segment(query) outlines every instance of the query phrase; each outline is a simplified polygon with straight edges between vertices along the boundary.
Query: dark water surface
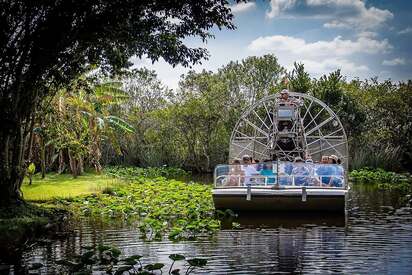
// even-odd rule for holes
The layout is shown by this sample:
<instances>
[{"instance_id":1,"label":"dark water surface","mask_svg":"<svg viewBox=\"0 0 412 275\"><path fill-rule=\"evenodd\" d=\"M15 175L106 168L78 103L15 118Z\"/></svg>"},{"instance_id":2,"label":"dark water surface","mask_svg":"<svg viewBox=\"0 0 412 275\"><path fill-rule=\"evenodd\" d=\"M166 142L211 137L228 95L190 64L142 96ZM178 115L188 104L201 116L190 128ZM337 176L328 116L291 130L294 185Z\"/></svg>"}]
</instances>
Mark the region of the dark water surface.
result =
<instances>
[{"instance_id":1,"label":"dark water surface","mask_svg":"<svg viewBox=\"0 0 412 275\"><path fill-rule=\"evenodd\" d=\"M15 269L33 262L40 262L46 265L41 270L41 274L53 274L59 271L53 263L58 259L79 252L81 245L96 245L101 242L114 245L121 250L123 256L138 254L144 255L147 261L169 263L168 254L177 253L190 257L203 257L209 259L206 267L198 270L195 274L286 274L293 273L318 274L333 273L356 274L412 274L412 213L410 208L402 207L396 194L379 191L373 186L352 186L349 196L347 216L326 216L319 214L310 214L294 215L288 214L276 215L242 214L235 221L241 224L242 230L223 229L212 239L204 239L174 243L167 240L159 242L144 242L139 239L139 234L135 227L115 223L110 225L83 219L76 227L74 234L69 238L37 245L31 250L24 253L16 262Z\"/></svg>"}]
</instances>

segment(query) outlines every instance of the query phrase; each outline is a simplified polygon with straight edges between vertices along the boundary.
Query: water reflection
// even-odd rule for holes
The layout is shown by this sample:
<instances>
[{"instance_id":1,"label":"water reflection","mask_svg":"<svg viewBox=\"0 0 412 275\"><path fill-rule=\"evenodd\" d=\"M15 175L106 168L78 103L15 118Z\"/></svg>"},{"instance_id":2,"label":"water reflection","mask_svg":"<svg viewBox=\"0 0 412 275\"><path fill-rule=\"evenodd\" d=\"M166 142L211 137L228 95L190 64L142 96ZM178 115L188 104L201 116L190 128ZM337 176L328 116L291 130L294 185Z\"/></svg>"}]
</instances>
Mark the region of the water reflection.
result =
<instances>
[{"instance_id":1,"label":"water reflection","mask_svg":"<svg viewBox=\"0 0 412 275\"><path fill-rule=\"evenodd\" d=\"M296 213L298 212L289 213L257 212L239 212L237 217L221 220L223 229L229 229L233 228L232 223L233 222L239 223L242 228L276 228L280 227L285 228L311 227L320 226L330 226L345 227L345 215L338 213L313 213L309 212L305 213Z\"/></svg>"},{"instance_id":2,"label":"water reflection","mask_svg":"<svg viewBox=\"0 0 412 275\"><path fill-rule=\"evenodd\" d=\"M213 239L205 238L194 241L187 241L176 243L165 240L161 242L142 242L134 225L116 223L109 225L100 222L85 220L79 223L74 234L68 239L46 242L21 255L21 260L15 262L17 268L30 262L42 262L47 265L40 270L44 274L51 274L59 272L53 264L57 259L78 253L82 245L95 245L101 242L119 247L124 255L144 254L147 261L170 263L167 257L171 253L179 253L189 257L204 257L208 259L207 267L196 274L244 274L327 273L362 274L368 273L377 274L412 274L412 212L410 208L402 207L396 194L377 191L373 186L353 186L349 194L347 221L344 216L311 214L306 213L301 215L273 214L240 213L239 218L223 223L223 228ZM230 229L233 221L240 223L242 229L238 230Z\"/></svg>"}]
</instances>

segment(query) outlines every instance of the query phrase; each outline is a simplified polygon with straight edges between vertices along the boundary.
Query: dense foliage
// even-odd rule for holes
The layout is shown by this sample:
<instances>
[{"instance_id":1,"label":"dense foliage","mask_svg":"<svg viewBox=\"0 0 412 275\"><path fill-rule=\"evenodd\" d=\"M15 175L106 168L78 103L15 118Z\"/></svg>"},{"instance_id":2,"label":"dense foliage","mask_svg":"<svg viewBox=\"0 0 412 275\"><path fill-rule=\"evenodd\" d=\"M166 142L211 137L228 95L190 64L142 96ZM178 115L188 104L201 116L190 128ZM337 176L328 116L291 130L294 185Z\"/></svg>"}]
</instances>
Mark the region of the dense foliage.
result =
<instances>
[{"instance_id":1,"label":"dense foliage","mask_svg":"<svg viewBox=\"0 0 412 275\"><path fill-rule=\"evenodd\" d=\"M97 152L101 152L101 163L107 165L119 165L147 167L159 167L165 165L196 171L211 171L216 164L227 162L228 150L231 132L241 114L249 105L267 95L277 92L287 86L282 80L286 75L289 80L289 89L300 92L306 92L320 99L329 105L339 116L348 136L351 156L350 164L352 169L358 169L366 166L395 171L411 168L412 138L412 82L391 83L391 81L379 82L375 79L362 81L358 80L347 81L339 70L323 76L318 79L311 79L302 64L296 63L292 71L288 72L277 61L276 57L270 54L260 57L250 57L238 62L231 62L216 72L203 71L198 73L192 71L182 77L178 89L173 92L162 84L157 78L155 72L144 69L135 70L106 83L123 83L121 90L122 100L115 100L109 105L104 105L100 107L106 114L120 119L133 130L127 133L119 129L112 131L110 136L102 130L100 136L91 135L93 141L99 141L99 150L96 149L96 142L79 142L95 149L86 149L83 160L92 166ZM91 94L83 98L85 107L88 101L96 102L96 97L90 87ZM85 137L90 136L89 123L80 133ZM50 124L46 121L43 127L52 129L59 125L54 122ZM49 169L53 169L53 164L48 162ZM50 145L48 149L58 153ZM68 100L74 95L67 95Z\"/></svg>"},{"instance_id":2,"label":"dense foliage","mask_svg":"<svg viewBox=\"0 0 412 275\"><path fill-rule=\"evenodd\" d=\"M131 118L130 123L136 128L136 133L132 134L133 138L122 141L124 145L124 158L107 158L105 163L112 163L145 166L153 166L166 164L198 171L210 171L216 164L227 162L229 141L231 132L241 113L253 102L284 87L280 81L287 71L280 66L273 55L258 57L250 57L240 62L231 62L214 73L204 71L199 73L191 72L182 78L179 88L174 95L168 94L166 87L157 91L166 95L161 105L149 111L139 112L138 117ZM391 81L379 82L375 79L362 81L358 80L347 81L339 70L317 79L310 79L302 64L295 64L293 71L289 73L289 88L294 91L305 91L327 103L339 116L348 135L352 168L356 169L368 166L397 171L411 167L412 161L410 157L412 150L412 82L391 83Z\"/></svg>"},{"instance_id":3,"label":"dense foliage","mask_svg":"<svg viewBox=\"0 0 412 275\"><path fill-rule=\"evenodd\" d=\"M2 127L0 134L0 205L5 206L21 202L20 188L26 170L23 163L27 140L33 131L34 112L41 108L48 96L54 95L59 89L64 88L81 74L87 71L90 65L95 65L105 72L118 72L131 65L130 57L146 57L154 61L162 58L171 65L181 64L185 66L195 63L209 55L204 48L191 48L184 43L185 37L197 37L203 41L211 37L210 31L212 27L233 29L232 14L227 1L215 0L136 1L132 0L42 1L17 1L1 1L0 6L0 123ZM79 155L85 153L81 150L72 153L71 167L76 166L74 174L78 174L82 167ZM93 159L95 167L99 170L99 164ZM81 135L78 140L83 141Z\"/></svg>"},{"instance_id":4,"label":"dense foliage","mask_svg":"<svg viewBox=\"0 0 412 275\"><path fill-rule=\"evenodd\" d=\"M62 199L58 201L68 206L73 211L86 216L93 216L113 218L120 218L138 221L142 239L148 240L155 240L162 239L165 234L172 240L176 240L196 238L200 235L210 235L220 228L220 222L215 217L213 202L211 195L212 186L203 184L191 183L186 183L175 180L168 180L162 177L150 179L144 177L136 178L133 171L130 176L131 182L123 185L105 190L101 194L78 197L70 199ZM127 174L128 170L124 170L122 176Z\"/></svg>"},{"instance_id":5,"label":"dense foliage","mask_svg":"<svg viewBox=\"0 0 412 275\"><path fill-rule=\"evenodd\" d=\"M352 181L356 183L377 184L378 188L384 190L394 190L398 191L402 194L408 194L412 193L412 175L408 173L401 174L380 169L362 168L364 169L354 170L350 172L350 177Z\"/></svg>"},{"instance_id":6,"label":"dense foliage","mask_svg":"<svg viewBox=\"0 0 412 275\"><path fill-rule=\"evenodd\" d=\"M352 181L359 183L396 183L412 181L411 175L407 174L400 174L393 172L386 171L382 169L372 169L365 168L351 171L350 174Z\"/></svg>"},{"instance_id":7,"label":"dense foliage","mask_svg":"<svg viewBox=\"0 0 412 275\"><path fill-rule=\"evenodd\" d=\"M137 179L142 177L149 178L154 178L163 177L171 179L175 179L182 178L186 177L190 175L190 173L180 168L170 167L149 167L147 168L131 167L109 166L104 169L105 174L115 178L126 179L130 180Z\"/></svg>"}]
</instances>

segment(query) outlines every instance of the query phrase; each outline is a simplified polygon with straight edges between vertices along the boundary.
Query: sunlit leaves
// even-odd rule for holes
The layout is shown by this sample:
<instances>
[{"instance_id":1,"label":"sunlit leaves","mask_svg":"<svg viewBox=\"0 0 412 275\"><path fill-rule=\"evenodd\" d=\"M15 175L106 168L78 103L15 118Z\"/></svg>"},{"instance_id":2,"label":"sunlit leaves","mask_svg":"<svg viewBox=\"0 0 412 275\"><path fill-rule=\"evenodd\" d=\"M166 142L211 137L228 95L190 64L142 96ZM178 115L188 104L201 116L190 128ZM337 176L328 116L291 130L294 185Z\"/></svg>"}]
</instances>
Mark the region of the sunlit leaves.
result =
<instances>
[{"instance_id":1,"label":"sunlit leaves","mask_svg":"<svg viewBox=\"0 0 412 275\"><path fill-rule=\"evenodd\" d=\"M139 221L138 229L140 233L140 237L146 241L159 240L166 236L171 240L176 241L187 239L193 239L204 235L208 236L220 229L220 221L215 217L214 208L211 192L211 186L193 183L189 184L175 180L168 180L162 177L156 178L145 178L131 174L131 182L116 188L109 194L102 194L86 197L82 200L72 202L70 207L83 215L100 216L134 219ZM121 177L127 179L127 172L120 172L122 169L116 168ZM135 171L131 168L130 172Z\"/></svg>"}]
</instances>

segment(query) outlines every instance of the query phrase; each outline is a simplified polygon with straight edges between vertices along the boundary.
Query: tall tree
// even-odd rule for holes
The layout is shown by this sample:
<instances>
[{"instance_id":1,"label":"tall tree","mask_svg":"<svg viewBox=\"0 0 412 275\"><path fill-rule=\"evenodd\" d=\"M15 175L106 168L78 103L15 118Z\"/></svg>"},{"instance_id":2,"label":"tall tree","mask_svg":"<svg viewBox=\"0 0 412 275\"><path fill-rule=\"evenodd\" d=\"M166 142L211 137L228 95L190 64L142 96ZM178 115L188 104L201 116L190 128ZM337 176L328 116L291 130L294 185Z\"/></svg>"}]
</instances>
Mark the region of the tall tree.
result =
<instances>
[{"instance_id":1,"label":"tall tree","mask_svg":"<svg viewBox=\"0 0 412 275\"><path fill-rule=\"evenodd\" d=\"M25 171L23 165L24 143L30 128L30 118L35 107L39 105L44 98L85 71L88 64L96 64L106 71L115 72L129 65L129 59L135 55L139 57L145 56L155 61L161 57L167 62L173 65L179 64L186 65L196 62L208 55L205 49L187 47L182 40L188 36L197 36L204 40L212 36L209 31L213 26L233 28L231 11L226 0L174 0L170 1L98 0L73 1L69 0L35 0L31 1L19 0L0 2L0 124L2 128L0 135L0 204L5 206L21 202L20 188Z\"/></svg>"},{"instance_id":2,"label":"tall tree","mask_svg":"<svg viewBox=\"0 0 412 275\"><path fill-rule=\"evenodd\" d=\"M301 63L294 62L294 67L292 71L289 75L289 83L291 87L292 91L300 93L306 93L310 90L312 85L310 76L308 75L310 74L305 71L304 65L305 64Z\"/></svg>"}]
</instances>

